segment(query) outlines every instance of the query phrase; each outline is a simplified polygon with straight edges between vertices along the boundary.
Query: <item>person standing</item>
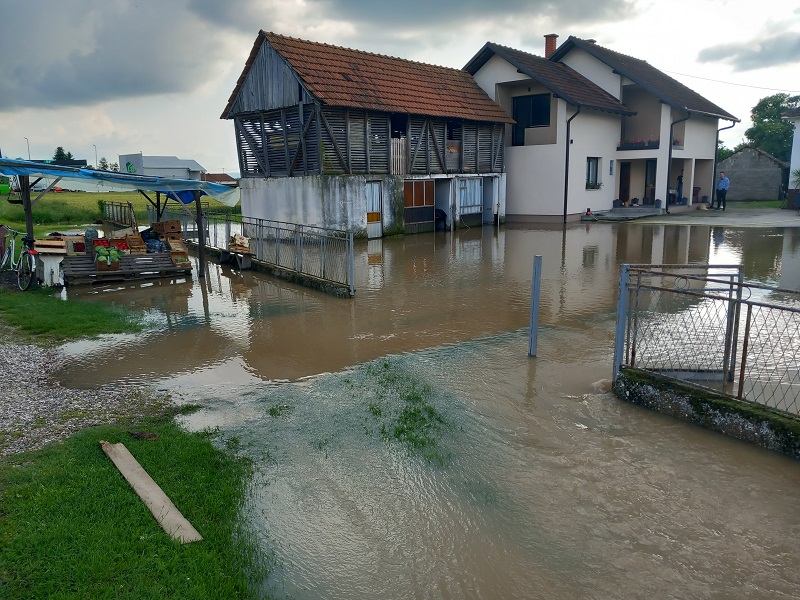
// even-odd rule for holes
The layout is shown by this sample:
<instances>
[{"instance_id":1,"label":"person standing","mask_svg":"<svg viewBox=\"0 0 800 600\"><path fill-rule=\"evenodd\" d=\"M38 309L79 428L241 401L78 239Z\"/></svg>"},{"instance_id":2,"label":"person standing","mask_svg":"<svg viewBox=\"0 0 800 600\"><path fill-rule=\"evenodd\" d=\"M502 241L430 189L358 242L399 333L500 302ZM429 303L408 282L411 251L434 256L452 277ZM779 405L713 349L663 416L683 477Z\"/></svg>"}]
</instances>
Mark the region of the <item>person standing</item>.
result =
<instances>
[{"instance_id":1,"label":"person standing","mask_svg":"<svg viewBox=\"0 0 800 600\"><path fill-rule=\"evenodd\" d=\"M717 207L713 210L725 210L726 206L726 197L730 184L730 182L724 172L719 172L719 180L717 186Z\"/></svg>"}]
</instances>

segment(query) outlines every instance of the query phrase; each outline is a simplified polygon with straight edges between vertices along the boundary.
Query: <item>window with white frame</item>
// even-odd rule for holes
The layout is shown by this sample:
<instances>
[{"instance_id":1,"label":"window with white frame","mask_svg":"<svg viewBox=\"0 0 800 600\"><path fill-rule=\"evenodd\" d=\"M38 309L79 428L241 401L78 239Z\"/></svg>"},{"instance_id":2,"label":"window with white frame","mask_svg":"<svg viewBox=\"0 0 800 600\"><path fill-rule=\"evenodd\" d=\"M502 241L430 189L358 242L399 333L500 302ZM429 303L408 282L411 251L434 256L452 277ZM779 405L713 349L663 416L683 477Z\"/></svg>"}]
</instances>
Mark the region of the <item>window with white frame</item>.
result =
<instances>
[{"instance_id":1,"label":"window with white frame","mask_svg":"<svg viewBox=\"0 0 800 600\"><path fill-rule=\"evenodd\" d=\"M600 157L587 157L586 172L586 181L585 185L586 189L600 189L602 183L599 178L600 168Z\"/></svg>"}]
</instances>

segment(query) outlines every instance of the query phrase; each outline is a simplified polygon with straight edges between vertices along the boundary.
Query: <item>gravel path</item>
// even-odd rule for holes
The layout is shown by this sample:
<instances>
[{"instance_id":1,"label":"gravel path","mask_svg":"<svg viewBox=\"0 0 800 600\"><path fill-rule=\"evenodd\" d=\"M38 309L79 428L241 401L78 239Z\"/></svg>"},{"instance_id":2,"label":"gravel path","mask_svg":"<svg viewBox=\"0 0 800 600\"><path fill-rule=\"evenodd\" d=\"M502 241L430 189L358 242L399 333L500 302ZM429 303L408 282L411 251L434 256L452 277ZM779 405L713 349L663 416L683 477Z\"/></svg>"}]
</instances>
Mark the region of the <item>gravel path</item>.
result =
<instances>
[{"instance_id":1,"label":"gravel path","mask_svg":"<svg viewBox=\"0 0 800 600\"><path fill-rule=\"evenodd\" d=\"M78 390L62 387L53 374L61 365L62 355L59 346L47 347L18 343L11 328L0 325L0 457L16 453L40 448L50 443L62 440L72 434L87 427L115 422L129 422L140 416L162 412L170 402L168 396L151 394L137 387L104 386L91 390ZM15 279L3 271L0 275L0 293L22 293L15 290Z\"/></svg>"}]
</instances>

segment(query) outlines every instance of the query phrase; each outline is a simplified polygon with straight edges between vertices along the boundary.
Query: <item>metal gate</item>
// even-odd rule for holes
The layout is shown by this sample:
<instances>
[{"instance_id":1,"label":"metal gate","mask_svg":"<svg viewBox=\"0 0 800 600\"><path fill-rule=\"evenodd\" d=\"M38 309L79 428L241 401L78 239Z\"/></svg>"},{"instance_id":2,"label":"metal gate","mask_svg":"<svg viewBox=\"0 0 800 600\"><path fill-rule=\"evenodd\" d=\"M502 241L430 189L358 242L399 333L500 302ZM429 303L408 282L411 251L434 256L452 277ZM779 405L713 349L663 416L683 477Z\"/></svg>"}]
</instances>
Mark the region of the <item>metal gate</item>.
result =
<instances>
[{"instance_id":1,"label":"metal gate","mask_svg":"<svg viewBox=\"0 0 800 600\"><path fill-rule=\"evenodd\" d=\"M366 197L367 219L367 238L382 238L381 198L381 181L366 182Z\"/></svg>"},{"instance_id":2,"label":"metal gate","mask_svg":"<svg viewBox=\"0 0 800 600\"><path fill-rule=\"evenodd\" d=\"M483 210L483 199L482 180L478 178L457 179L458 193L459 213L460 217L472 214L481 214Z\"/></svg>"}]
</instances>

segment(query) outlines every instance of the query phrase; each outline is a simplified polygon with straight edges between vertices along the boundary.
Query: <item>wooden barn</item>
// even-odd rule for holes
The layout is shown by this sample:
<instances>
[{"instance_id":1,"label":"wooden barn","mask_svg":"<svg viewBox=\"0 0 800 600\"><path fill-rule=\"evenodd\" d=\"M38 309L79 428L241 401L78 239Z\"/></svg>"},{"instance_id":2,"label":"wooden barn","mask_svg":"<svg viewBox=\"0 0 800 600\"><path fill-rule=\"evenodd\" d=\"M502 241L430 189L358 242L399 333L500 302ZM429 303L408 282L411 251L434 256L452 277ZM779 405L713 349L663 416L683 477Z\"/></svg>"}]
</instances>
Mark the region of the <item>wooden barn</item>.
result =
<instances>
[{"instance_id":1,"label":"wooden barn","mask_svg":"<svg viewBox=\"0 0 800 600\"><path fill-rule=\"evenodd\" d=\"M234 120L241 179L242 213L250 217L349 229L371 238L391 233L428 231L440 226L487 223L503 219L505 204L503 149L505 124L514 120L479 87L468 72L278 35L261 31L221 118Z\"/></svg>"}]
</instances>

